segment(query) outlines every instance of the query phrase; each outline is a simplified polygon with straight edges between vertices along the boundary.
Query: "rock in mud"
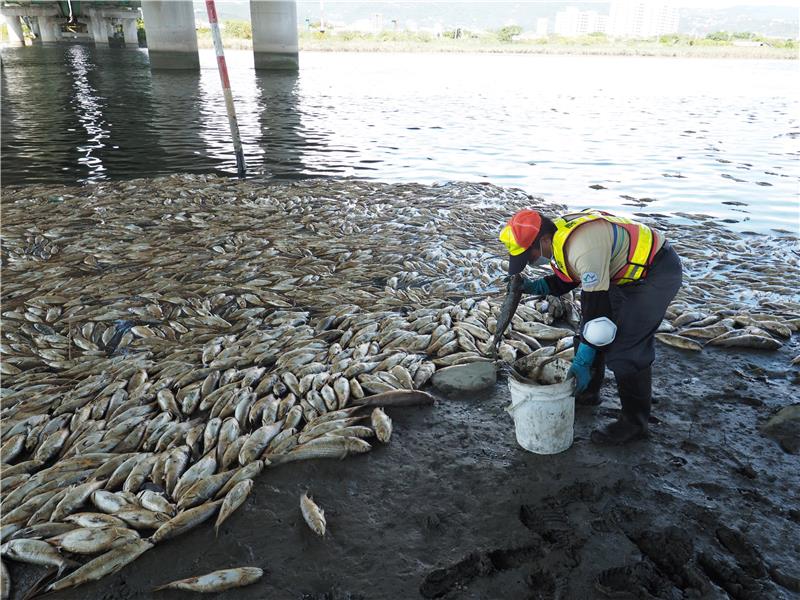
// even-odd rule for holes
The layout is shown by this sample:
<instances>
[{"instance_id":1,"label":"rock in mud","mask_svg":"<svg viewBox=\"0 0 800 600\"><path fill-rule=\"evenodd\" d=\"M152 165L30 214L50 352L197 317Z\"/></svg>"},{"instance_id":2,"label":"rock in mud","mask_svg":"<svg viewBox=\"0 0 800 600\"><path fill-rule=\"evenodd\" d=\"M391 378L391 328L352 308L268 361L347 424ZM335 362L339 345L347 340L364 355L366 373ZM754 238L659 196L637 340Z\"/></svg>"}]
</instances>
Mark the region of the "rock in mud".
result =
<instances>
[{"instance_id":1,"label":"rock in mud","mask_svg":"<svg viewBox=\"0 0 800 600\"><path fill-rule=\"evenodd\" d=\"M796 454L800 453L800 404L793 404L782 408L761 426L760 429L763 434L776 440L784 451L791 454Z\"/></svg>"},{"instance_id":2,"label":"rock in mud","mask_svg":"<svg viewBox=\"0 0 800 600\"><path fill-rule=\"evenodd\" d=\"M437 371L432 378L433 385L440 391L449 396L479 392L491 388L496 382L496 369L493 362L474 362L468 364L449 367Z\"/></svg>"}]
</instances>

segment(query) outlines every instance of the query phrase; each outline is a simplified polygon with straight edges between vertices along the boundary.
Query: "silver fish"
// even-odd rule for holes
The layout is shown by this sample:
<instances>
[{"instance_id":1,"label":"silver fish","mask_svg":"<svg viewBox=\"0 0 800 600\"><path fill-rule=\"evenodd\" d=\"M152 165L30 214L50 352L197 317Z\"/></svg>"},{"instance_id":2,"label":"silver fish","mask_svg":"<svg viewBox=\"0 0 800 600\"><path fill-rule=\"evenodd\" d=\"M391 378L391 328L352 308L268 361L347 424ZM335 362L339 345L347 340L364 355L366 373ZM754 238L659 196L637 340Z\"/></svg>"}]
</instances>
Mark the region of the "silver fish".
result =
<instances>
[{"instance_id":1,"label":"silver fish","mask_svg":"<svg viewBox=\"0 0 800 600\"><path fill-rule=\"evenodd\" d=\"M303 494L300 500L301 513L305 521L311 530L318 535L323 536L325 535L327 525L323 510L310 498L307 492Z\"/></svg>"},{"instance_id":2,"label":"silver fish","mask_svg":"<svg viewBox=\"0 0 800 600\"><path fill-rule=\"evenodd\" d=\"M240 568L220 570L203 575L175 581L156 587L153 591L168 589L175 589L203 593L218 592L253 584L263 576L263 570L255 567L240 567Z\"/></svg>"},{"instance_id":3,"label":"silver fish","mask_svg":"<svg viewBox=\"0 0 800 600\"><path fill-rule=\"evenodd\" d=\"M252 490L253 486L253 479L246 479L236 484L226 495L221 506L214 528L217 535L219 528L223 522L241 506L247 498Z\"/></svg>"}]
</instances>

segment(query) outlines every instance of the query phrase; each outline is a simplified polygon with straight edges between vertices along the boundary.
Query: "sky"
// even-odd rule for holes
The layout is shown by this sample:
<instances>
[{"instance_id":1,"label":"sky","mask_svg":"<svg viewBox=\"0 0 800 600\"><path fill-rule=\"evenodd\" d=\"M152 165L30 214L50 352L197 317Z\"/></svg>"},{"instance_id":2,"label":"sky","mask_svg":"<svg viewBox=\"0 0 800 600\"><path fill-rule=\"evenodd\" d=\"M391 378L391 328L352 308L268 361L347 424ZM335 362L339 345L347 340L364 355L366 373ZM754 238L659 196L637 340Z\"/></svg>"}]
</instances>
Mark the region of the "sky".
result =
<instances>
[{"instance_id":1,"label":"sky","mask_svg":"<svg viewBox=\"0 0 800 600\"><path fill-rule=\"evenodd\" d=\"M792 2L784 0L690 0L675 0L671 3L678 8L696 8L723 9L738 6L751 6L755 7L776 6L787 7L798 6L797 2Z\"/></svg>"}]
</instances>

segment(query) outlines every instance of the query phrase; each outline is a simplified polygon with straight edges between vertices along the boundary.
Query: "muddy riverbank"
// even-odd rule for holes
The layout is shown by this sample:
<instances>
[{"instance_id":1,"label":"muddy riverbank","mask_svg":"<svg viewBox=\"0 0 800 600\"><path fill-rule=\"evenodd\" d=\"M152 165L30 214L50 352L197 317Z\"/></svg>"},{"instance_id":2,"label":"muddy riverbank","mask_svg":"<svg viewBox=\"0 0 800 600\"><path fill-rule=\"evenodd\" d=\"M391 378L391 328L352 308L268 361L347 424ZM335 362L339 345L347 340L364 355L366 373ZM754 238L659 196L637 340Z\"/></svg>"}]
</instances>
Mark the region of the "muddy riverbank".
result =
<instances>
[{"instance_id":1,"label":"muddy riverbank","mask_svg":"<svg viewBox=\"0 0 800 600\"><path fill-rule=\"evenodd\" d=\"M486 398L442 398L432 407L390 410L396 428L390 443L364 456L338 461L308 461L268 471L258 478L252 495L215 538L212 527L201 527L148 553L118 574L90 585L50 597L66 600L184 598L183 592L149 592L157 584L221 568L246 565L263 567L267 573L258 584L215 597L292 599L499 598L601 598L593 584L608 569L643 564L630 583L616 579L639 598L797 598L800 515L800 459L758 431L758 425L781 407L796 401L798 372L786 370L791 351L765 355L718 350L696 355L660 346L654 384L656 390L651 439L623 448L598 448L587 440L593 424L609 417L618 406L610 373L604 388L601 407L577 409L574 446L558 456L539 456L524 451L515 442L512 418L503 411L509 400L504 377ZM324 540L315 536L301 519L298 498L308 489L326 511L330 531ZM16 578L25 570L12 565L12 575L22 589L31 577Z\"/></svg>"},{"instance_id":2,"label":"muddy riverbank","mask_svg":"<svg viewBox=\"0 0 800 600\"><path fill-rule=\"evenodd\" d=\"M248 469L258 455L242 453L252 437L277 423L291 445L264 452L278 462L308 442L296 433L333 409L333 391L346 381L352 394L425 386L433 368L484 360L502 293L503 258L495 241L499 223L522 205L561 211L517 190L477 184L391 185L355 180L306 181L288 184L177 176L77 188L8 188L3 193L2 425L4 449L2 511L18 511L3 521L3 540L18 534L28 540L30 523L62 525L65 513L104 510L94 497L63 506L58 495L99 480L110 496L133 507L141 488L157 492L169 506L150 517L165 522L173 504L187 499L175 481L208 457L221 459L214 469ZM218 530L206 522L155 546L115 575L50 597L93 599L182 598L183 592L151 592L156 585L222 568L256 566L267 572L258 584L217 597L309 599L472 598L589 598L624 592L637 598L790 598L798 593L799 459L797 403L800 306L789 282L800 270L789 237L737 236L702 215L682 214L688 226L658 213L638 213L672 239L684 261L685 283L662 325L697 350L682 351L659 342L651 439L623 448L597 448L588 442L593 425L614 415L619 403L610 377L599 408L578 408L574 446L555 456L534 456L516 445L505 376L483 397L441 397L430 407L386 409L395 424L390 443L344 460L305 460L264 468L247 500ZM576 298L525 301L500 347L507 360L571 338ZM302 521L298 500L307 491L327 513L328 535L317 538ZM22 598L44 570L4 558L13 582L13 598ZM156 529L127 516L126 524L146 538ZM784 421L766 436L762 426L780 410ZM94 460L119 460L112 476Z\"/></svg>"}]
</instances>

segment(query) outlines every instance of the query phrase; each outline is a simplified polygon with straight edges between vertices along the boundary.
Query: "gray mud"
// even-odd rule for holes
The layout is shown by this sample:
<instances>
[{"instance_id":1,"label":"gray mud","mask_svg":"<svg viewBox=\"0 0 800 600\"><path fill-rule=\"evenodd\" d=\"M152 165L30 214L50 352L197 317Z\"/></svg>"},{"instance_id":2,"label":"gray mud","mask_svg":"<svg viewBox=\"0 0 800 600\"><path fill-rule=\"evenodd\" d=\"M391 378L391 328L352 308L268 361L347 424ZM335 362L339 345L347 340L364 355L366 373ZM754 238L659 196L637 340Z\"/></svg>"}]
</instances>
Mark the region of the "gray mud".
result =
<instances>
[{"instance_id":1,"label":"gray mud","mask_svg":"<svg viewBox=\"0 0 800 600\"><path fill-rule=\"evenodd\" d=\"M395 423L391 443L345 461L294 463L263 472L245 505L222 526L218 539L209 524L154 548L117 574L90 585L50 596L53 600L189 598L186 592L150 592L155 585L223 568L251 565L265 568L265 577L255 585L206 597L254 599L541 598L601 598L594 584L609 592L628 590L630 598L685 598L784 599L800 597L800 457L759 432L757 426L782 407L797 402L798 368L787 366L800 345L797 335L778 352L768 354L710 349L692 355L660 345L654 379L655 398L650 439L622 448L598 448L587 440L593 425L612 416L618 407L613 380L608 372L601 407L578 407L574 446L555 456L536 456L516 446L512 418L502 410L510 402L504 375L492 392L480 398L440 398L434 406L387 410ZM307 489L325 511L330 531L324 539L314 535L301 518L298 499ZM39 572L9 562L17 599Z\"/></svg>"}]
</instances>

